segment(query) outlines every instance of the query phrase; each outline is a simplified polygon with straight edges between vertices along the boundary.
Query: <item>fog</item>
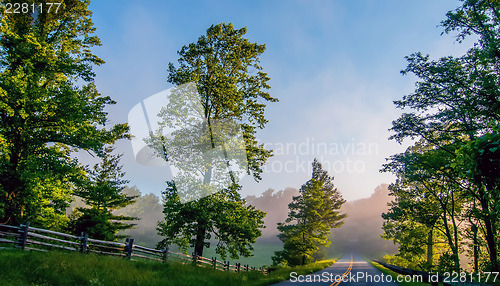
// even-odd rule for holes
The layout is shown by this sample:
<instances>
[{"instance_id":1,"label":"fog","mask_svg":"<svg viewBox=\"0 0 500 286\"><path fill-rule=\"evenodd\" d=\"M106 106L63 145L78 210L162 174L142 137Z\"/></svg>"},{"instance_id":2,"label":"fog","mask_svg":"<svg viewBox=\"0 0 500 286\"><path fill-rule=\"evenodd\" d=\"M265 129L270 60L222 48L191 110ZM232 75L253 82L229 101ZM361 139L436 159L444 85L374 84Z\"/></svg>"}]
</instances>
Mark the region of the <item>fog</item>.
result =
<instances>
[{"instance_id":1,"label":"fog","mask_svg":"<svg viewBox=\"0 0 500 286\"><path fill-rule=\"evenodd\" d=\"M267 213L264 219L265 227L262 231L262 236L256 241L259 243L276 243L280 241L277 237L278 232L277 227L277 223L284 222L288 215L288 204L292 201L293 197L298 195L299 191L294 188L286 188L285 190L277 191L270 189L266 190L260 197L250 196L246 197L247 204L252 205L261 210Z\"/></svg>"},{"instance_id":2,"label":"fog","mask_svg":"<svg viewBox=\"0 0 500 286\"><path fill-rule=\"evenodd\" d=\"M330 238L332 243L326 252L330 256L335 256L352 250L369 257L379 257L385 254L396 253L397 247L391 242L381 238L383 221L381 214L389 209L387 204L390 200L387 184L382 184L376 188L370 197L344 203L341 212L349 214L343 225L339 228L333 230ZM155 194L142 194L136 187L125 188L124 193L131 195L139 195L135 204L126 207L115 212L117 214L135 216L140 218L133 229L123 232L133 237L138 244L154 247L161 238L156 232L157 222L163 217L160 199ZM297 196L300 192L294 188L288 188L284 190L276 191L272 189L263 192L261 196L250 196L246 197L247 204L250 204L266 212L265 227L262 231L262 236L257 239L257 245L275 245L277 249L281 243L277 237L277 223L284 222L288 214L288 205L292 200L293 196ZM269 258L274 253L269 253Z\"/></svg>"},{"instance_id":3,"label":"fog","mask_svg":"<svg viewBox=\"0 0 500 286\"><path fill-rule=\"evenodd\" d=\"M383 232L382 228L383 222L381 215L389 209L388 204L391 200L389 193L387 184L382 184L376 188L373 194L368 198L347 202L341 210L349 215L346 219L344 225L337 229L334 229L331 236L332 244L330 248L330 253L340 253L351 250L371 258L378 258L386 254L393 254L397 252L397 248L392 241L385 240L380 236Z\"/></svg>"},{"instance_id":4,"label":"fog","mask_svg":"<svg viewBox=\"0 0 500 286\"><path fill-rule=\"evenodd\" d=\"M381 214L387 211L390 198L387 184L382 184L376 188L370 197L345 203L341 210L342 214L347 212L348 216L341 227L333 230L330 239L332 243L326 252L331 256L338 255L351 250L369 257L380 257L386 254L392 253L396 253L397 247L390 241L385 240L381 238L383 221ZM288 214L288 204L292 201L292 197L298 195L298 190L293 188L288 188L282 191L276 191L270 189L263 193L261 197L250 196L246 198L248 204L252 204L257 208L267 212L265 219L264 218L266 227L263 231L263 235L258 239L257 243L276 243L280 241L276 236L278 232L276 223L285 221Z\"/></svg>"}]
</instances>

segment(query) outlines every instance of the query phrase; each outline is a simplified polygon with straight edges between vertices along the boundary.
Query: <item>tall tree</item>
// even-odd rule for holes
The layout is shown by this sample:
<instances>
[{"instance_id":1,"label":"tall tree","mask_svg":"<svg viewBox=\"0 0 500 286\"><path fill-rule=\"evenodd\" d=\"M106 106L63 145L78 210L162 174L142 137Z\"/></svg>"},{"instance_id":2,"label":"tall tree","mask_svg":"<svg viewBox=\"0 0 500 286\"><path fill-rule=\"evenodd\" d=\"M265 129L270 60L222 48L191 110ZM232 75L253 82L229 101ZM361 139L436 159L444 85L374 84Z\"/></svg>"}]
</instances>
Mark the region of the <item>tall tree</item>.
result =
<instances>
[{"instance_id":1,"label":"tall tree","mask_svg":"<svg viewBox=\"0 0 500 286\"><path fill-rule=\"evenodd\" d=\"M217 252L224 256L229 252L233 257L250 255L251 244L261 233L260 229L263 225L264 213L250 206L245 206L245 202L239 195L238 177L230 166L230 151L243 151L243 158L238 157L236 166L251 174L257 181L261 179L262 166L271 155L271 151L258 144L255 135L258 129L263 129L267 121L264 115L265 101L276 102L276 98L271 97L267 91L269 79L259 64L259 56L265 51L265 45L254 44L245 38L246 28L234 29L232 24L221 23L210 27L197 41L181 48L177 68L170 62L168 81L179 87L172 94L172 99L179 99L178 94L188 95L188 99L174 100L159 114L165 119L157 133L151 136L150 144L173 166L181 172L169 183L164 195L165 221L159 223L159 233L167 237L159 245L174 243L182 247L194 246L194 252L199 255L203 254L204 247L210 245L207 241L214 236L218 239ZM242 134L242 147L230 148L230 138L237 137L238 133ZM185 127L168 137L164 136L164 130L175 126L179 123ZM190 83L195 83L196 87L195 93L183 87ZM188 194L180 187L188 186ZM199 144L191 145L194 137ZM220 156L206 156L206 154L220 154Z\"/></svg>"},{"instance_id":2,"label":"tall tree","mask_svg":"<svg viewBox=\"0 0 500 286\"><path fill-rule=\"evenodd\" d=\"M281 263L282 260L286 260L289 265L304 265L313 259L313 255L317 252L320 246L328 246L332 242L327 238L333 228L341 227L346 214L340 214L340 208L346 202L333 184L333 178L328 175L327 171L322 169L322 165L315 159L312 165L313 169L312 178L301 187L299 196L294 197L292 202L289 205L289 214L284 223L279 223L278 228L280 232L278 236L284 243L284 250L276 252L273 261L276 264Z\"/></svg>"},{"instance_id":3,"label":"tall tree","mask_svg":"<svg viewBox=\"0 0 500 286\"><path fill-rule=\"evenodd\" d=\"M126 124L106 126L107 114L104 110L105 106L114 103L111 99L100 95L94 85L92 66L105 63L91 52L92 47L100 45L100 41L95 35L87 0L62 0L59 9L49 11L47 1L24 1L40 10L36 13L7 13L5 6L8 1L3 1L0 10L0 126L0 222L15 224L29 219L33 224L49 227L61 227L65 222L64 213L74 186L73 182L84 175L83 168L70 154L75 150L86 150L101 155L103 146L125 136L128 129Z\"/></svg>"},{"instance_id":4,"label":"tall tree","mask_svg":"<svg viewBox=\"0 0 500 286\"><path fill-rule=\"evenodd\" d=\"M413 73L419 78L415 92L395 102L397 108L413 110L393 122L392 130L396 133L390 138L401 141L405 138L416 138L424 140L433 147L449 154L450 158L442 167L446 172L441 172L448 184L465 196L469 206L479 206L473 211L468 213L474 217L469 221L479 221L489 252L490 269L496 271L500 269L498 259L498 224L499 218L497 209L499 196L498 184L490 184L498 179L498 173L487 171L483 167L491 163L495 165L498 161L500 151L496 147L495 127L500 119L500 88L498 79L500 75L500 2L487 0L464 0L461 6L454 11L450 11L442 24L446 32L458 31L458 40L461 41L470 35L476 36L479 41L461 57L447 57L435 60L418 52L408 57L409 65L402 73Z\"/></svg>"},{"instance_id":5,"label":"tall tree","mask_svg":"<svg viewBox=\"0 0 500 286\"><path fill-rule=\"evenodd\" d=\"M128 181L122 179L125 174L121 171L122 167L119 163L121 155L113 155L113 147L109 146L105 148L105 152L102 157L102 162L94 165L93 170L87 170L88 176L80 185L74 194L82 199L88 207L79 207L76 209L75 218L72 222L72 228L75 234L79 235L82 231L88 233L90 237L105 240L115 240L123 236L118 235L118 231L132 228L133 224L124 223L124 221L130 221L138 218L122 215L115 215L112 211L125 207L134 203L137 196L131 196L121 193Z\"/></svg>"},{"instance_id":6,"label":"tall tree","mask_svg":"<svg viewBox=\"0 0 500 286\"><path fill-rule=\"evenodd\" d=\"M426 237L426 241L420 244L427 244L427 263L418 265L422 270L432 271L433 267L432 263L433 253L434 236L444 238L448 247L440 247L451 252L452 269L456 271L460 269L459 252L461 246L458 223L464 207L463 195L455 181L448 179L455 174L454 170L447 167L453 157L441 149L436 149L426 144L424 139L409 148L405 153L392 156L390 163L385 165L386 171L390 170L397 175L397 181L391 185L392 194L395 198L388 213L381 215L386 221L384 228L386 238L392 239L400 244L400 251L398 255L413 260L418 260L419 249L420 245L408 246L412 242L419 243L415 238ZM417 235L418 231L425 232ZM436 230L442 233L436 234Z\"/></svg>"}]
</instances>

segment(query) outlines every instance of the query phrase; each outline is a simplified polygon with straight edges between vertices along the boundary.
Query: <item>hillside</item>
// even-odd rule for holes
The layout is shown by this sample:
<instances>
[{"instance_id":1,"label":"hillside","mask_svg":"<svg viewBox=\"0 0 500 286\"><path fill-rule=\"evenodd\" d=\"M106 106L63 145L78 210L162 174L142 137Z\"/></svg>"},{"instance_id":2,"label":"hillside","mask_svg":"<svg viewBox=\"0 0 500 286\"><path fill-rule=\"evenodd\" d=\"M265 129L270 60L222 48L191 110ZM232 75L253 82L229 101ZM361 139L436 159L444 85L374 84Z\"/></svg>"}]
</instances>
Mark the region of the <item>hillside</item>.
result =
<instances>
[{"instance_id":1,"label":"hillside","mask_svg":"<svg viewBox=\"0 0 500 286\"><path fill-rule=\"evenodd\" d=\"M388 210L388 204L391 200L387 184L382 184L376 188L373 194L368 198L361 199L346 203L342 208L343 212L347 213L348 217L342 227L333 230L331 238L334 251L342 251L352 249L356 249L356 251L368 256L378 256L388 253L396 253L397 247L391 242L381 238L383 221L381 214Z\"/></svg>"},{"instance_id":2,"label":"hillside","mask_svg":"<svg viewBox=\"0 0 500 286\"><path fill-rule=\"evenodd\" d=\"M347 213L348 217L342 227L333 230L331 238L332 244L329 252L333 255L354 248L359 252L369 256L378 256L388 253L394 253L397 249L394 244L381 238L383 221L381 214L388 210L388 204L391 200L387 184L382 184L375 189L373 194L369 197L345 203L342 208L342 212ZM289 188L277 192L271 189L268 190L259 197L251 196L246 198L247 202L266 212L265 223L266 227L263 231L263 235L258 239L258 243L278 243L276 223L285 221L288 213L288 204L292 201L292 197L298 195L298 190L293 188Z\"/></svg>"}]
</instances>

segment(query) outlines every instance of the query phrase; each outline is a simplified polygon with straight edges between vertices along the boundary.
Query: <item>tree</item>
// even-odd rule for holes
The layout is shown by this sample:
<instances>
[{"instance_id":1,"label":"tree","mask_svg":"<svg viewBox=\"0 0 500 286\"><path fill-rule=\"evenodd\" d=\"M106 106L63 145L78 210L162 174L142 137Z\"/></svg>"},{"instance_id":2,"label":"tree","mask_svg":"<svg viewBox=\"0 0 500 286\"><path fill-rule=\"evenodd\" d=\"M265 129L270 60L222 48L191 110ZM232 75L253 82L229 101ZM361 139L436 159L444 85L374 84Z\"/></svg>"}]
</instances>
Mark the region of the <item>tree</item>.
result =
<instances>
[{"instance_id":1,"label":"tree","mask_svg":"<svg viewBox=\"0 0 500 286\"><path fill-rule=\"evenodd\" d=\"M345 202L341 195L333 185L333 177L330 177L326 171L322 169L322 165L315 159L312 164L313 169L312 178L301 187L299 196L294 197L292 202L289 205L289 214L284 223L279 223L278 228L281 233L277 236L284 242L284 250L276 252L273 261L276 265L284 260L290 265L304 265L313 259L313 255L319 250L318 246L328 246L331 242L328 238L332 228L339 228L342 224L347 214L340 214L340 208Z\"/></svg>"},{"instance_id":2,"label":"tree","mask_svg":"<svg viewBox=\"0 0 500 286\"><path fill-rule=\"evenodd\" d=\"M462 5L454 11L447 12L447 19L442 22L446 33L458 31L458 42L471 35L477 36L478 42L461 57L445 57L438 60L432 60L418 52L406 58L409 63L403 74L412 73L419 78L415 92L395 102L397 108L413 110L394 121L392 129L395 133L391 138L401 142L404 138L420 139L435 149L449 154L449 159L442 166L444 172L434 169L433 173L443 175L448 187L453 188L463 197L469 209L464 211L468 214L471 227L477 227L476 221L480 223L480 228L488 246L490 270L499 271L498 252L498 224L499 218L497 210L499 195L498 184L490 184L498 179L498 173L486 171L480 167L491 163L495 165L500 152L496 147L495 127L500 119L500 87L498 81L500 73L500 5L499 1L479 0L464 0ZM459 219L463 213L456 213L451 219ZM453 253L456 267L458 256Z\"/></svg>"},{"instance_id":3,"label":"tree","mask_svg":"<svg viewBox=\"0 0 500 286\"><path fill-rule=\"evenodd\" d=\"M179 68L170 63L168 81L176 85L169 102L160 114L163 118L158 131L150 137L149 144L179 171L164 192L164 208L165 220L159 223L159 233L167 237L158 245L174 243L184 249L193 245L196 255L202 255L204 247L211 245L206 241L214 236L218 239L217 252L225 257L227 251L233 257L250 255L251 245L261 233L260 229L263 225L264 213L250 206L245 206L245 202L238 193L239 188L237 172L233 167L242 169L253 176L257 181L261 179L262 166L271 155L271 151L258 144L255 135L257 129L263 129L267 121L264 115L265 101L276 102L276 98L271 97L267 91L269 78L259 65L259 56L265 51L265 45L258 45L243 37L247 28L234 29L232 25L224 23L208 27L206 35L201 36L197 42L181 48L179 52ZM165 129L182 126L169 136L165 136ZM233 151L242 151L243 156L230 157ZM196 84L194 92L188 83ZM237 137L241 134L241 140L231 140ZM234 143L239 146L227 146Z\"/></svg>"},{"instance_id":4,"label":"tree","mask_svg":"<svg viewBox=\"0 0 500 286\"><path fill-rule=\"evenodd\" d=\"M435 243L435 238L443 238L447 245L439 247L442 250L451 251L451 268L455 271L460 269L459 254L460 241L459 228L457 222L465 205L458 187L455 182L449 179L454 174L447 174L454 171L446 167L449 163L451 155L444 151L425 144L424 139L407 149L405 153L396 155L391 157L391 162L385 165L385 171L390 171L397 175L397 181L391 185L391 195L396 198L390 205L390 210L381 216L387 221L384 225L385 238L392 239L400 245L398 256L407 260L411 263L405 266L417 267L422 270L433 271L433 247ZM427 247L427 263L421 263L420 255L425 243ZM444 254L439 254L440 260Z\"/></svg>"},{"instance_id":5,"label":"tree","mask_svg":"<svg viewBox=\"0 0 500 286\"><path fill-rule=\"evenodd\" d=\"M95 29L91 20L91 13L87 8L90 1L68 0L62 1L57 13L44 10L33 16L29 13L6 13L4 0L0 10L0 135L0 222L14 224L30 219L33 225L57 228L64 226L67 220L64 215L75 182L85 174L83 168L70 154L76 150L84 150L101 155L103 146L126 136L128 128L126 124L106 126L107 114L104 110L105 106L114 103L110 98L99 94L94 84L92 66L105 63L91 52L91 47L100 45L99 39L93 34ZM42 7L47 7L46 1L38 1Z\"/></svg>"},{"instance_id":6,"label":"tree","mask_svg":"<svg viewBox=\"0 0 500 286\"><path fill-rule=\"evenodd\" d=\"M164 194L164 211L165 219L159 222L158 232L166 238L158 243L158 247L164 247L174 243L184 251L189 247L194 247L194 252L198 255L203 255L203 248L211 246L207 240L213 239L217 240L216 252L225 259L228 253L233 259L240 256L250 256L253 249L251 245L262 234L260 228L264 227L263 220L265 213L250 206L245 206L245 201L240 198L237 191L225 192L219 192L196 200L183 203L180 199L175 186L172 182L168 182L168 187Z\"/></svg>"},{"instance_id":7,"label":"tree","mask_svg":"<svg viewBox=\"0 0 500 286\"><path fill-rule=\"evenodd\" d=\"M129 196L122 193L124 186L128 181L121 179L124 175L119 164L121 155L112 155L113 147L106 147L101 163L94 165L93 170L87 170L88 178L81 183L79 188L75 191L75 195L82 198L89 208L81 207L77 207L76 217L72 224L72 228L77 235L83 232L88 233L90 237L105 240L115 240L123 236L117 235L118 231L131 228L134 224L127 224L123 222L138 219L135 217L113 214L113 211L134 203L137 196Z\"/></svg>"},{"instance_id":8,"label":"tree","mask_svg":"<svg viewBox=\"0 0 500 286\"><path fill-rule=\"evenodd\" d=\"M262 68L259 64L259 57L265 50L265 45L254 44L244 37L247 28L234 29L232 24L221 23L207 28L207 34L200 37L197 42L182 47L179 53L179 67L169 64L168 82L179 86L191 82L195 83L199 94L204 118L211 132L212 121L223 120L233 120L239 123L242 130L245 143L248 166L248 173L253 175L256 180L260 180L261 167L271 155L271 151L264 148L263 144L258 145L255 135L258 129L263 129L267 121L264 115L265 106L264 101L277 102L278 99L271 97L267 91L269 78L266 73L262 72Z\"/></svg>"}]
</instances>

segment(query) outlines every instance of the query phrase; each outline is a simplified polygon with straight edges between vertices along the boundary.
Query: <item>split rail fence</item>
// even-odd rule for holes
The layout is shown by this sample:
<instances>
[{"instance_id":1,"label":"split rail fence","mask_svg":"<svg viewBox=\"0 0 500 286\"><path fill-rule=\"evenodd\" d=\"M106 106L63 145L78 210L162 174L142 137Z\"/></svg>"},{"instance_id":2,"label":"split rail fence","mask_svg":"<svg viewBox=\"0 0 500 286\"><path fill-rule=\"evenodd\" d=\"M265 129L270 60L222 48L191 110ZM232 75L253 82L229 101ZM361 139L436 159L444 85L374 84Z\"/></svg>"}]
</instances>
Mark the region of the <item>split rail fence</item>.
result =
<instances>
[{"instance_id":1,"label":"split rail fence","mask_svg":"<svg viewBox=\"0 0 500 286\"><path fill-rule=\"evenodd\" d=\"M0 249L8 249L17 248L25 250L47 251L53 249L57 249L87 253L94 253L103 255L118 256L134 260L137 258L157 261L161 262L174 261L186 264L191 263L195 265L210 267L217 270L238 272L243 271L259 271L267 275L267 269L263 267L257 268L239 264L231 265L229 261L219 261L215 257L207 258L195 254L189 255L173 251L166 248L160 250L146 247L134 244L134 238L127 238L125 243L107 241L90 238L85 232L77 236L29 226L29 222L18 226L4 225L0 224Z\"/></svg>"}]
</instances>

